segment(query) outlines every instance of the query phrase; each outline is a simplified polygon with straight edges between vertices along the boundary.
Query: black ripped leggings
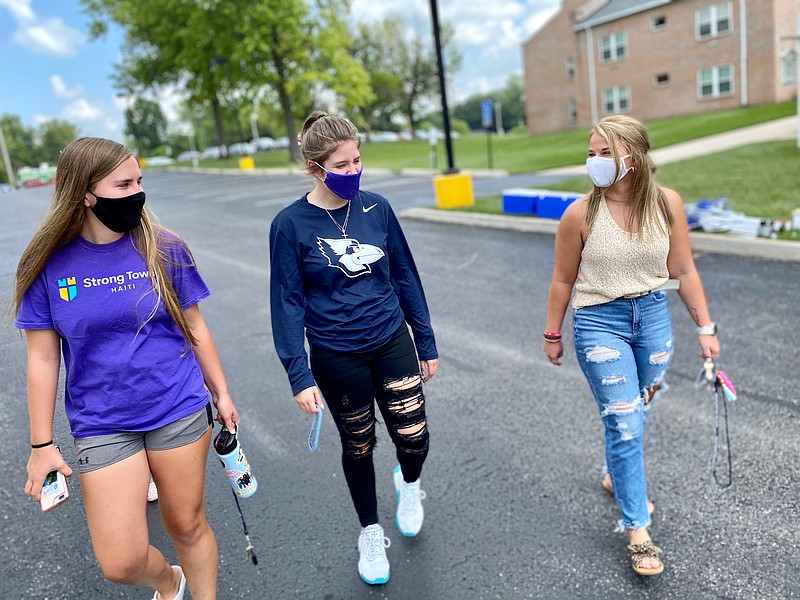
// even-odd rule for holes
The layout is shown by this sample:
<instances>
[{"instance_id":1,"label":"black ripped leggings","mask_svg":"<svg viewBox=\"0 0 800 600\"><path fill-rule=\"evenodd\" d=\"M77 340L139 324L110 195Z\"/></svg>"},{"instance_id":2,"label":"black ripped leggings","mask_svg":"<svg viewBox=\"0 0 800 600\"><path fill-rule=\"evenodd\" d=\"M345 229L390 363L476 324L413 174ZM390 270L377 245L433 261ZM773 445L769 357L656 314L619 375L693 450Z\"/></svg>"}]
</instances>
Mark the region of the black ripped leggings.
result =
<instances>
[{"instance_id":1,"label":"black ripped leggings","mask_svg":"<svg viewBox=\"0 0 800 600\"><path fill-rule=\"evenodd\" d=\"M375 400L380 410L390 436L396 447L396 454L406 481L413 482L419 478L428 450L429 439L418 359L407 327L404 323L390 340L374 350L363 352L342 352L311 346L310 363L313 374L338 429L342 445L342 461L344 474L362 527L378 522L376 488L372 454L376 441Z\"/></svg>"}]
</instances>

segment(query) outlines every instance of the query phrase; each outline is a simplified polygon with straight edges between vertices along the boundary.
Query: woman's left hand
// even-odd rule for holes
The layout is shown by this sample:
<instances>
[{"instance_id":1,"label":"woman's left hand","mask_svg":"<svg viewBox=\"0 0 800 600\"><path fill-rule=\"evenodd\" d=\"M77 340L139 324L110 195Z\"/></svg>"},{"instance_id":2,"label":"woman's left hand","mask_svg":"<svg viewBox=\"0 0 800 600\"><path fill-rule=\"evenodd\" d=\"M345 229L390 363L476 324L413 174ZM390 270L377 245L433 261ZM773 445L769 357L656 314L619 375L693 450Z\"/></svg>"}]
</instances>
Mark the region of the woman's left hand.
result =
<instances>
[{"instance_id":1,"label":"woman's left hand","mask_svg":"<svg viewBox=\"0 0 800 600\"><path fill-rule=\"evenodd\" d=\"M434 376L438 368L439 363L439 359L422 360L419 364L420 368L420 372L422 376L423 382L426 382Z\"/></svg>"},{"instance_id":2,"label":"woman's left hand","mask_svg":"<svg viewBox=\"0 0 800 600\"><path fill-rule=\"evenodd\" d=\"M214 419L224 427L232 434L235 430L235 426L239 424L239 415L227 391L214 399L214 404L217 413Z\"/></svg>"},{"instance_id":3,"label":"woman's left hand","mask_svg":"<svg viewBox=\"0 0 800 600\"><path fill-rule=\"evenodd\" d=\"M701 349L700 358L710 358L714 361L716 361L720 352L720 345L716 335L699 335L699 342Z\"/></svg>"}]
</instances>

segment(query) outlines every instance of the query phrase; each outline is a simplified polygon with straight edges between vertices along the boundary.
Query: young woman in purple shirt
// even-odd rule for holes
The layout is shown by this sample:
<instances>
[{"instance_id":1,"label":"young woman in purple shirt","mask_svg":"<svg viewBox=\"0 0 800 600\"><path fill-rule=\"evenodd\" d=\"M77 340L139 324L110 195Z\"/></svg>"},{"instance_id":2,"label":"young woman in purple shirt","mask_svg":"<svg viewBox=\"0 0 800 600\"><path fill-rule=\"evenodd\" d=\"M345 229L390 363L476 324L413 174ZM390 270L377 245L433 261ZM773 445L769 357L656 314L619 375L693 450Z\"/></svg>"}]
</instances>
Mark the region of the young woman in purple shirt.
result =
<instances>
[{"instance_id":1,"label":"young woman in purple shirt","mask_svg":"<svg viewBox=\"0 0 800 600\"><path fill-rule=\"evenodd\" d=\"M28 400L32 448L25 491L33 500L39 500L45 475L55 470L71 477L72 471L53 442L53 421L62 353L65 370L65 408L76 450L82 495L95 556L105 576L113 582L153 588L155 600L182 599L187 585L194 600L215 599L218 562L216 539L206 520L204 490L206 460L210 444L213 402L217 421L232 432L239 420L212 339L197 305L209 293L183 240L155 223L145 207L139 165L130 151L116 142L98 138L80 138L66 147L58 160L54 202L44 222L23 254L16 273L16 326L25 331L28 350ZM180 566L171 566L149 542L145 507L151 472L157 485L163 522L176 547Z\"/></svg>"}]
</instances>

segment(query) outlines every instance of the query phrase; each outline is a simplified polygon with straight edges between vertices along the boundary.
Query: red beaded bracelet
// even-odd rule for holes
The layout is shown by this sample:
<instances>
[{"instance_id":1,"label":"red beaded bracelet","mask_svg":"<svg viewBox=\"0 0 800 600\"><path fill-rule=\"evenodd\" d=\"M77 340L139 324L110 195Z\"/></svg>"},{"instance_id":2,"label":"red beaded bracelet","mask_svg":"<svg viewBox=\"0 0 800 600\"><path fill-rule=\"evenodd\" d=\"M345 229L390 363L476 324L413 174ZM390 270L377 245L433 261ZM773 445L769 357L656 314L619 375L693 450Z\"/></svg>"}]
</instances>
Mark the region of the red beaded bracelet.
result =
<instances>
[{"instance_id":1,"label":"red beaded bracelet","mask_svg":"<svg viewBox=\"0 0 800 600\"><path fill-rule=\"evenodd\" d=\"M562 336L560 332L544 332L544 338L547 339L560 340Z\"/></svg>"}]
</instances>

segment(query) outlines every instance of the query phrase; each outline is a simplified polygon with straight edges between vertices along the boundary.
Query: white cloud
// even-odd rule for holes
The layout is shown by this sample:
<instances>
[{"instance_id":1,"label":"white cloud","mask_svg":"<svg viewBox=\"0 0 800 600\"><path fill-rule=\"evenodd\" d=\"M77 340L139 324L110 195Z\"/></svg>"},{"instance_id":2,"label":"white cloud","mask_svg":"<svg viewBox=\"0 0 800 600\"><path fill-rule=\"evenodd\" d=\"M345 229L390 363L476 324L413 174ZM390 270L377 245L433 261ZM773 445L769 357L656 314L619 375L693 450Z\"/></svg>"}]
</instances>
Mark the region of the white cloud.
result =
<instances>
[{"instance_id":1,"label":"white cloud","mask_svg":"<svg viewBox=\"0 0 800 600\"><path fill-rule=\"evenodd\" d=\"M85 40L84 35L78 30L68 26L59 18L52 18L45 20L39 19L32 9L32 0L0 0L0 8L6 8L17 23L18 27L12 38L15 43L34 52L59 56L70 56L75 54L76 48L84 44Z\"/></svg>"},{"instance_id":2,"label":"white cloud","mask_svg":"<svg viewBox=\"0 0 800 600\"><path fill-rule=\"evenodd\" d=\"M14 42L28 49L41 54L50 54L58 56L70 56L75 54L77 47L84 43L84 37L81 32L68 26L59 18L52 18L40 23L36 23L28 25L22 25L14 34L13 38Z\"/></svg>"},{"instance_id":3,"label":"white cloud","mask_svg":"<svg viewBox=\"0 0 800 600\"><path fill-rule=\"evenodd\" d=\"M69 88L62 78L59 75L55 74L50 77L51 86L56 96L60 98L73 98L82 94L82 88L79 84L72 88Z\"/></svg>"},{"instance_id":4,"label":"white cloud","mask_svg":"<svg viewBox=\"0 0 800 600\"><path fill-rule=\"evenodd\" d=\"M78 129L81 136L103 137L124 143L124 136L122 132L124 125L118 102L119 99L113 99L108 105L104 103L91 103L83 97L72 102L62 110L60 118L74 124Z\"/></svg>"},{"instance_id":5,"label":"white cloud","mask_svg":"<svg viewBox=\"0 0 800 600\"><path fill-rule=\"evenodd\" d=\"M461 70L453 75L452 89L456 101L460 101L473 94L486 92L502 88L511 74L522 74L522 46L559 8L560 0L461 0L457 2L437 3L440 24L449 22L456 30L455 43L463 57ZM431 18L429 0L406 0L399 11L395 3L377 2L373 0L354 0L352 13L357 20L370 23L392 15L401 15L411 23L430 28Z\"/></svg>"},{"instance_id":6,"label":"white cloud","mask_svg":"<svg viewBox=\"0 0 800 600\"><path fill-rule=\"evenodd\" d=\"M31 7L32 0L0 0L0 7L4 7L8 9L15 20L19 23L35 21L36 17Z\"/></svg>"},{"instance_id":7,"label":"white cloud","mask_svg":"<svg viewBox=\"0 0 800 600\"><path fill-rule=\"evenodd\" d=\"M34 125L38 128L40 126L45 123L53 120L53 117L37 113L33 117L33 121Z\"/></svg>"},{"instance_id":8,"label":"white cloud","mask_svg":"<svg viewBox=\"0 0 800 600\"><path fill-rule=\"evenodd\" d=\"M71 103L64 108L62 112L62 117L71 121L89 121L96 120L102 117L104 112L100 106L92 104L83 97Z\"/></svg>"}]
</instances>

